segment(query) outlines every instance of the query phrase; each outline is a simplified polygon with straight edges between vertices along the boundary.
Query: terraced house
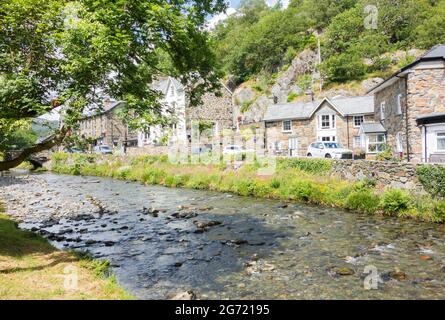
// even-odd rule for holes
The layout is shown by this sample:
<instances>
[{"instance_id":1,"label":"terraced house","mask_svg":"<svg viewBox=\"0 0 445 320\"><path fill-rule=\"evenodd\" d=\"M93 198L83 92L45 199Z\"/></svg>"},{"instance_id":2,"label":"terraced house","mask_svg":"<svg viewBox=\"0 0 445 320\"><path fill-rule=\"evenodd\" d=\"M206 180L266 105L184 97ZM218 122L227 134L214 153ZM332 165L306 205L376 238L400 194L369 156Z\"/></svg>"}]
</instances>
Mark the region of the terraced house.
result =
<instances>
[{"instance_id":1,"label":"terraced house","mask_svg":"<svg viewBox=\"0 0 445 320\"><path fill-rule=\"evenodd\" d=\"M445 45L438 45L427 52L414 62L400 70L370 91L374 95L375 113L375 123L363 127L362 133L369 152L371 144L377 141L388 145L395 156L399 156L408 161L417 162L445 162Z\"/></svg>"},{"instance_id":2,"label":"terraced house","mask_svg":"<svg viewBox=\"0 0 445 320\"><path fill-rule=\"evenodd\" d=\"M314 142L320 141L339 142L345 147L352 149L360 150L362 146L362 139L360 131L363 124L374 122L374 100L373 96L363 96L359 97L348 97L350 98L339 97L331 99L327 98L320 101L315 101L304 103L273 104L269 106L264 117L265 135L265 140L268 151L272 154L288 156L306 156L308 146Z\"/></svg>"},{"instance_id":3,"label":"terraced house","mask_svg":"<svg viewBox=\"0 0 445 320\"><path fill-rule=\"evenodd\" d=\"M93 145L106 145L112 148L127 146L127 147L136 146L138 140L137 133L129 129L127 125L123 123L116 113L124 104L125 102L106 100L101 111L86 112L83 119L80 122L78 132L81 137L89 139L93 141Z\"/></svg>"}]
</instances>

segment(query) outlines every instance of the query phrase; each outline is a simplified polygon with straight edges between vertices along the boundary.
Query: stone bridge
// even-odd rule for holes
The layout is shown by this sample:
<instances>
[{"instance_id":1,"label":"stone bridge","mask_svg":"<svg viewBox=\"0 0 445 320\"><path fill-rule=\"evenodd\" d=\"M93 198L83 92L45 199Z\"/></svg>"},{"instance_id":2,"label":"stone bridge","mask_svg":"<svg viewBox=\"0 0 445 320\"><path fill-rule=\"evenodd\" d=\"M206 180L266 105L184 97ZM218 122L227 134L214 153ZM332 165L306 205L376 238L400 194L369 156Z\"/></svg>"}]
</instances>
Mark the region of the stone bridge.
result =
<instances>
[{"instance_id":1,"label":"stone bridge","mask_svg":"<svg viewBox=\"0 0 445 320\"><path fill-rule=\"evenodd\" d=\"M34 169L41 168L45 162L49 161L50 157L50 151L44 151L37 153L30 156L27 160L28 161L33 165ZM23 150L14 150L6 153L6 159L4 160L9 160L14 158L18 156L22 151Z\"/></svg>"}]
</instances>

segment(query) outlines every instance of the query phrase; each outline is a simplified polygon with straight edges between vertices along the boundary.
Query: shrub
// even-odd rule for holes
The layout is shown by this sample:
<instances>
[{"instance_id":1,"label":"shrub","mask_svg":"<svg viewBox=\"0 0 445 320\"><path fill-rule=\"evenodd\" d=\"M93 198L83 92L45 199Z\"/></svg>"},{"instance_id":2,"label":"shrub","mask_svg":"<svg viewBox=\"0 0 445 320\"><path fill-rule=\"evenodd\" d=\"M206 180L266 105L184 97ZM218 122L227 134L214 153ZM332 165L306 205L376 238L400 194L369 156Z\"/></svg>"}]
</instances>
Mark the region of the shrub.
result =
<instances>
[{"instance_id":1,"label":"shrub","mask_svg":"<svg viewBox=\"0 0 445 320\"><path fill-rule=\"evenodd\" d=\"M165 176L167 174L162 169L152 168L147 168L141 177L143 182L149 184L160 184Z\"/></svg>"},{"instance_id":2,"label":"shrub","mask_svg":"<svg viewBox=\"0 0 445 320\"><path fill-rule=\"evenodd\" d=\"M445 166L437 165L421 165L417 167L417 172L419 180L424 187L426 191L434 197L445 198Z\"/></svg>"},{"instance_id":3,"label":"shrub","mask_svg":"<svg viewBox=\"0 0 445 320\"><path fill-rule=\"evenodd\" d=\"M293 181L292 185L290 187L289 192L289 196L292 198L299 200L305 201L307 202L313 199L316 192L315 188L314 187L310 182L306 181Z\"/></svg>"},{"instance_id":4,"label":"shrub","mask_svg":"<svg viewBox=\"0 0 445 320\"><path fill-rule=\"evenodd\" d=\"M445 202L442 201L438 201L434 203L433 210L433 222L445 222Z\"/></svg>"},{"instance_id":5,"label":"shrub","mask_svg":"<svg viewBox=\"0 0 445 320\"><path fill-rule=\"evenodd\" d=\"M309 173L316 174L324 174L329 172L332 168L332 162L328 160L324 159L278 159L278 170L282 170L290 168L298 169Z\"/></svg>"},{"instance_id":6,"label":"shrub","mask_svg":"<svg viewBox=\"0 0 445 320\"><path fill-rule=\"evenodd\" d=\"M348 198L347 196L345 207L350 210L353 210L366 213L373 213L377 211L379 203L379 198L372 190L368 189L362 189L364 190L355 191L349 194Z\"/></svg>"},{"instance_id":7,"label":"shrub","mask_svg":"<svg viewBox=\"0 0 445 320\"><path fill-rule=\"evenodd\" d=\"M390 189L384 193L380 203L380 205L384 212L391 215L401 212L410 208L410 195L405 192L401 190L397 189Z\"/></svg>"}]
</instances>

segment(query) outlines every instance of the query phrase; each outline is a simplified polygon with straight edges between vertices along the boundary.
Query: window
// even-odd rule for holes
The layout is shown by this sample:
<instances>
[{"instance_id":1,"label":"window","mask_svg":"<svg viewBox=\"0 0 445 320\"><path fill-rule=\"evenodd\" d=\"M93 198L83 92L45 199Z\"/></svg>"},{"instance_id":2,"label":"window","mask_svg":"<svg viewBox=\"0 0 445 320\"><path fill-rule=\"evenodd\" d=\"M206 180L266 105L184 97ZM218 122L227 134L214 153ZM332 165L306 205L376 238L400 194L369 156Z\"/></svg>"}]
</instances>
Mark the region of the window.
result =
<instances>
[{"instance_id":1,"label":"window","mask_svg":"<svg viewBox=\"0 0 445 320\"><path fill-rule=\"evenodd\" d=\"M324 130L329 129L334 129L335 127L335 115L323 115L319 116L319 128Z\"/></svg>"},{"instance_id":2,"label":"window","mask_svg":"<svg viewBox=\"0 0 445 320\"><path fill-rule=\"evenodd\" d=\"M353 148L360 148L361 146L361 137L359 136L354 136L353 139Z\"/></svg>"},{"instance_id":3,"label":"window","mask_svg":"<svg viewBox=\"0 0 445 320\"><path fill-rule=\"evenodd\" d=\"M445 152L445 132L437 132L436 136L437 140L437 151Z\"/></svg>"},{"instance_id":4,"label":"window","mask_svg":"<svg viewBox=\"0 0 445 320\"><path fill-rule=\"evenodd\" d=\"M353 117L354 127L360 127L364 121L364 116L355 116Z\"/></svg>"},{"instance_id":5,"label":"window","mask_svg":"<svg viewBox=\"0 0 445 320\"><path fill-rule=\"evenodd\" d=\"M385 102L382 102L380 108L380 116L381 120L385 120L386 104Z\"/></svg>"},{"instance_id":6,"label":"window","mask_svg":"<svg viewBox=\"0 0 445 320\"><path fill-rule=\"evenodd\" d=\"M385 135L383 134L375 134L371 135L368 135L368 143L367 152L370 153L378 153L384 151L385 147Z\"/></svg>"},{"instance_id":7,"label":"window","mask_svg":"<svg viewBox=\"0 0 445 320\"><path fill-rule=\"evenodd\" d=\"M318 137L318 140L324 142L335 142L336 140L336 136L321 136L323 137Z\"/></svg>"},{"instance_id":8,"label":"window","mask_svg":"<svg viewBox=\"0 0 445 320\"><path fill-rule=\"evenodd\" d=\"M397 97L397 115L401 115L402 113L402 94L399 94Z\"/></svg>"},{"instance_id":9,"label":"window","mask_svg":"<svg viewBox=\"0 0 445 320\"><path fill-rule=\"evenodd\" d=\"M292 130L292 122L290 121L283 121L282 126L283 133L284 132L291 132Z\"/></svg>"}]
</instances>

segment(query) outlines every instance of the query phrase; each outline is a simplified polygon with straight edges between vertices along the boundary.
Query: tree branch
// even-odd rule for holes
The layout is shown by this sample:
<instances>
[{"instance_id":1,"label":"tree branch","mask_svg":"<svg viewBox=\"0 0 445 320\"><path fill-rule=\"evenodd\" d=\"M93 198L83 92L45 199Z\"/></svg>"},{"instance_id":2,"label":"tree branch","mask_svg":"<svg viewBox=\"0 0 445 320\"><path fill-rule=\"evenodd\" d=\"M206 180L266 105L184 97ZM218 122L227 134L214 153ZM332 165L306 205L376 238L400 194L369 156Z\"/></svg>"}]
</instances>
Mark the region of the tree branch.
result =
<instances>
[{"instance_id":1,"label":"tree branch","mask_svg":"<svg viewBox=\"0 0 445 320\"><path fill-rule=\"evenodd\" d=\"M33 154L43 151L48 150L62 142L70 130L66 128L62 128L59 133L55 134L41 142L23 150L18 156L11 160L4 161L0 161L0 171L5 171L16 167L29 158Z\"/></svg>"}]
</instances>

